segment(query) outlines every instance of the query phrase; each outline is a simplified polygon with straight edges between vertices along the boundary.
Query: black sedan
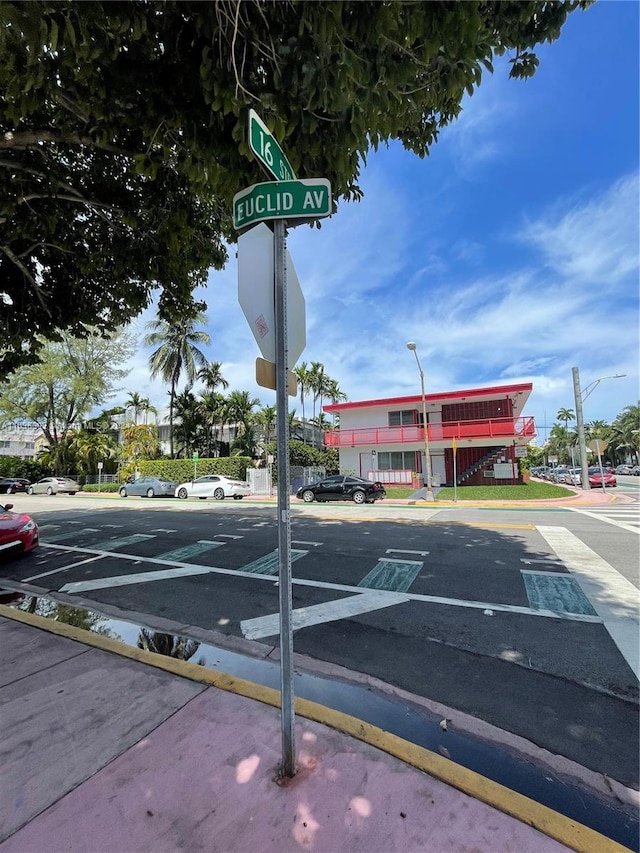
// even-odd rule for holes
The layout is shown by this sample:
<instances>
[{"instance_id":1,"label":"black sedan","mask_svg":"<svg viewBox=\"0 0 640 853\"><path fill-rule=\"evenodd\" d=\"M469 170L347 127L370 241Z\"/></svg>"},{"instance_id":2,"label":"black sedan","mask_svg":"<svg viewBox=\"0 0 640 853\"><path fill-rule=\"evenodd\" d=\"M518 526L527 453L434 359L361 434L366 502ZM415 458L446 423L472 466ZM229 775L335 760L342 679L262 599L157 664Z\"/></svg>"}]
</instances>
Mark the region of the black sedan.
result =
<instances>
[{"instance_id":1,"label":"black sedan","mask_svg":"<svg viewBox=\"0 0 640 853\"><path fill-rule=\"evenodd\" d=\"M0 493L13 494L20 492L26 493L27 489L30 484L29 479L17 478L2 478L0 481Z\"/></svg>"},{"instance_id":2,"label":"black sedan","mask_svg":"<svg viewBox=\"0 0 640 853\"><path fill-rule=\"evenodd\" d=\"M386 496L386 492L381 482L373 482L351 475L333 475L313 484L301 487L296 493L296 497L308 503L315 501L319 502L335 500L352 500L357 504L370 503L382 499Z\"/></svg>"}]
</instances>

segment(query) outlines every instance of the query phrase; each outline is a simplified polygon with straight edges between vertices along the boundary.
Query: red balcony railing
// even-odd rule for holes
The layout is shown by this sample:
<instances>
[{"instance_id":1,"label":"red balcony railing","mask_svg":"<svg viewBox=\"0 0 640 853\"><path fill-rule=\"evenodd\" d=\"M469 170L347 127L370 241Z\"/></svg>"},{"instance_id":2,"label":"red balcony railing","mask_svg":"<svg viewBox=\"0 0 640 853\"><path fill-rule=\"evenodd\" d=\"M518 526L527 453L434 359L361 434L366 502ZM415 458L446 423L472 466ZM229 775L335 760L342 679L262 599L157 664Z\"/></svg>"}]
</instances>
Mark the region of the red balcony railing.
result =
<instances>
[{"instance_id":1,"label":"red balcony railing","mask_svg":"<svg viewBox=\"0 0 640 853\"><path fill-rule=\"evenodd\" d=\"M519 417L447 422L428 424L428 437L430 442L451 442L453 438L460 439L504 438L513 437L533 437L535 433L534 417ZM411 425L392 427L371 427L355 429L339 429L325 433L325 446L330 447L337 447L371 445L382 445L421 442L424 438L424 432L421 425Z\"/></svg>"}]
</instances>

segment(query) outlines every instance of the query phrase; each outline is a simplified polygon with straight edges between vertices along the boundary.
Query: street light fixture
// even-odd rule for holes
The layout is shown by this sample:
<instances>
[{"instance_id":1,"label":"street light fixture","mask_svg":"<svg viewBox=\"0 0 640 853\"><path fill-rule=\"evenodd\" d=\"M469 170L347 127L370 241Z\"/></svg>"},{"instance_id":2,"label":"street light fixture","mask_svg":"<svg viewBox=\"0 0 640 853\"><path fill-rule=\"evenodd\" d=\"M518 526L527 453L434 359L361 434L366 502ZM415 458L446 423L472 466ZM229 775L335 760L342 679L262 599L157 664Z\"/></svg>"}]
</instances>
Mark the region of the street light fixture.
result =
<instances>
[{"instance_id":1,"label":"street light fixture","mask_svg":"<svg viewBox=\"0 0 640 853\"><path fill-rule=\"evenodd\" d=\"M408 342L406 345L409 350L413 352L418 366L420 376L423 418L424 440L425 461L426 501L434 501L434 497L432 485L432 476L429 446L425 391L424 384L424 374L418 356L415 342Z\"/></svg>"},{"instance_id":2,"label":"street light fixture","mask_svg":"<svg viewBox=\"0 0 640 853\"><path fill-rule=\"evenodd\" d=\"M589 384L583 392L580 387L579 371L577 367L572 368L576 414L576 421L581 464L581 480L583 489L589 490L590 486L588 476L588 464L584 425L582 404L597 386L603 380L622 378L627 374L617 374L610 376L598 378Z\"/></svg>"}]
</instances>

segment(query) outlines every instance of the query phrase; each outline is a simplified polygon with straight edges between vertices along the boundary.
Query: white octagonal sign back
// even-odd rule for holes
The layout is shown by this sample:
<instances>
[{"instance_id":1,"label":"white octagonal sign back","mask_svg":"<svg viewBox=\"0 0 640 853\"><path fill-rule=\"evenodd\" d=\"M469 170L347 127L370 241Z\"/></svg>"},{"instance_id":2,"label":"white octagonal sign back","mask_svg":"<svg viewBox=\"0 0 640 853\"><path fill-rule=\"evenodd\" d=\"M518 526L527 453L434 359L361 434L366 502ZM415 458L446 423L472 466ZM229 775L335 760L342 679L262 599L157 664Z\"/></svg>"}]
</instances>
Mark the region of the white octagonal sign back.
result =
<instances>
[{"instance_id":1,"label":"white octagonal sign back","mask_svg":"<svg viewBox=\"0 0 640 853\"><path fill-rule=\"evenodd\" d=\"M274 234L263 222L238 237L238 300L264 359L276 363L274 284ZM294 365L306 346L306 327L305 302L291 256L287 250L286 255L288 367Z\"/></svg>"}]
</instances>

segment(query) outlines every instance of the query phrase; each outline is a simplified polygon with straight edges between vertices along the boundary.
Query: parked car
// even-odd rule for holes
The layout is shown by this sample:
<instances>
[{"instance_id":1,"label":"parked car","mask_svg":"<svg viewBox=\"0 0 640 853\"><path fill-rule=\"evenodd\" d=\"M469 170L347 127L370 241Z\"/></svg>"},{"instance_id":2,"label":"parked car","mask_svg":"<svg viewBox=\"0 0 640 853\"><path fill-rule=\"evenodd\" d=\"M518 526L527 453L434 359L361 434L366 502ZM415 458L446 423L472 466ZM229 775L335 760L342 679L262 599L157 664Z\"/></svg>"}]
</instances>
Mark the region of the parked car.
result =
<instances>
[{"instance_id":1,"label":"parked car","mask_svg":"<svg viewBox=\"0 0 640 853\"><path fill-rule=\"evenodd\" d=\"M565 477L569 470L567 467L558 467L551 470L549 474L549 481L556 483L565 483Z\"/></svg>"},{"instance_id":2,"label":"parked car","mask_svg":"<svg viewBox=\"0 0 640 853\"><path fill-rule=\"evenodd\" d=\"M640 476L640 465L639 465L631 467L629 473L629 474L635 476Z\"/></svg>"},{"instance_id":3,"label":"parked car","mask_svg":"<svg viewBox=\"0 0 640 853\"><path fill-rule=\"evenodd\" d=\"M233 497L236 501L251 494L250 484L245 481L236 480L220 475L204 475L193 481L182 483L176 488L175 493L179 499L184 499L191 497L197 497L204 500L211 497L217 500L222 500L226 497Z\"/></svg>"},{"instance_id":4,"label":"parked car","mask_svg":"<svg viewBox=\"0 0 640 853\"><path fill-rule=\"evenodd\" d=\"M610 486L612 487L617 486L617 481L615 475L606 470L601 471L599 467L589 467L588 472L589 485L592 487L601 487L603 483L605 487Z\"/></svg>"},{"instance_id":5,"label":"parked car","mask_svg":"<svg viewBox=\"0 0 640 853\"><path fill-rule=\"evenodd\" d=\"M120 496L124 498L130 495L135 496L145 496L151 498L155 496L161 496L172 497L175 495L176 483L172 481L168 481L161 478L145 476L147 477L141 477L136 480L122 485L119 490Z\"/></svg>"},{"instance_id":6,"label":"parked car","mask_svg":"<svg viewBox=\"0 0 640 853\"><path fill-rule=\"evenodd\" d=\"M581 485L581 468L570 468L567 472L564 477L564 482L569 485Z\"/></svg>"},{"instance_id":7,"label":"parked car","mask_svg":"<svg viewBox=\"0 0 640 853\"><path fill-rule=\"evenodd\" d=\"M308 503L315 500L319 502L334 500L352 500L356 503L371 503L386 497L386 491L380 482L373 482L351 475L333 475L313 484L301 487L296 493L296 497Z\"/></svg>"},{"instance_id":8,"label":"parked car","mask_svg":"<svg viewBox=\"0 0 640 853\"><path fill-rule=\"evenodd\" d=\"M631 471L631 467L626 464L621 464L616 467L614 473L618 475L629 475Z\"/></svg>"},{"instance_id":9,"label":"parked car","mask_svg":"<svg viewBox=\"0 0 640 853\"><path fill-rule=\"evenodd\" d=\"M546 474L549 470L548 466L535 466L530 469L530 475L539 479L544 479Z\"/></svg>"},{"instance_id":10,"label":"parked car","mask_svg":"<svg viewBox=\"0 0 640 853\"><path fill-rule=\"evenodd\" d=\"M61 493L66 493L73 495L80 490L80 485L75 481L69 478L63 477L45 477L27 487L27 491L28 495L41 494L51 495Z\"/></svg>"},{"instance_id":11,"label":"parked car","mask_svg":"<svg viewBox=\"0 0 640 853\"><path fill-rule=\"evenodd\" d=\"M13 504L7 503L0 506L0 553L16 551L22 553L28 552L39 545L39 531L36 523L28 514L11 512Z\"/></svg>"},{"instance_id":12,"label":"parked car","mask_svg":"<svg viewBox=\"0 0 640 853\"><path fill-rule=\"evenodd\" d=\"M19 492L26 492L28 487L31 483L28 479L18 478L2 478L0 481L0 493L11 494Z\"/></svg>"}]
</instances>

